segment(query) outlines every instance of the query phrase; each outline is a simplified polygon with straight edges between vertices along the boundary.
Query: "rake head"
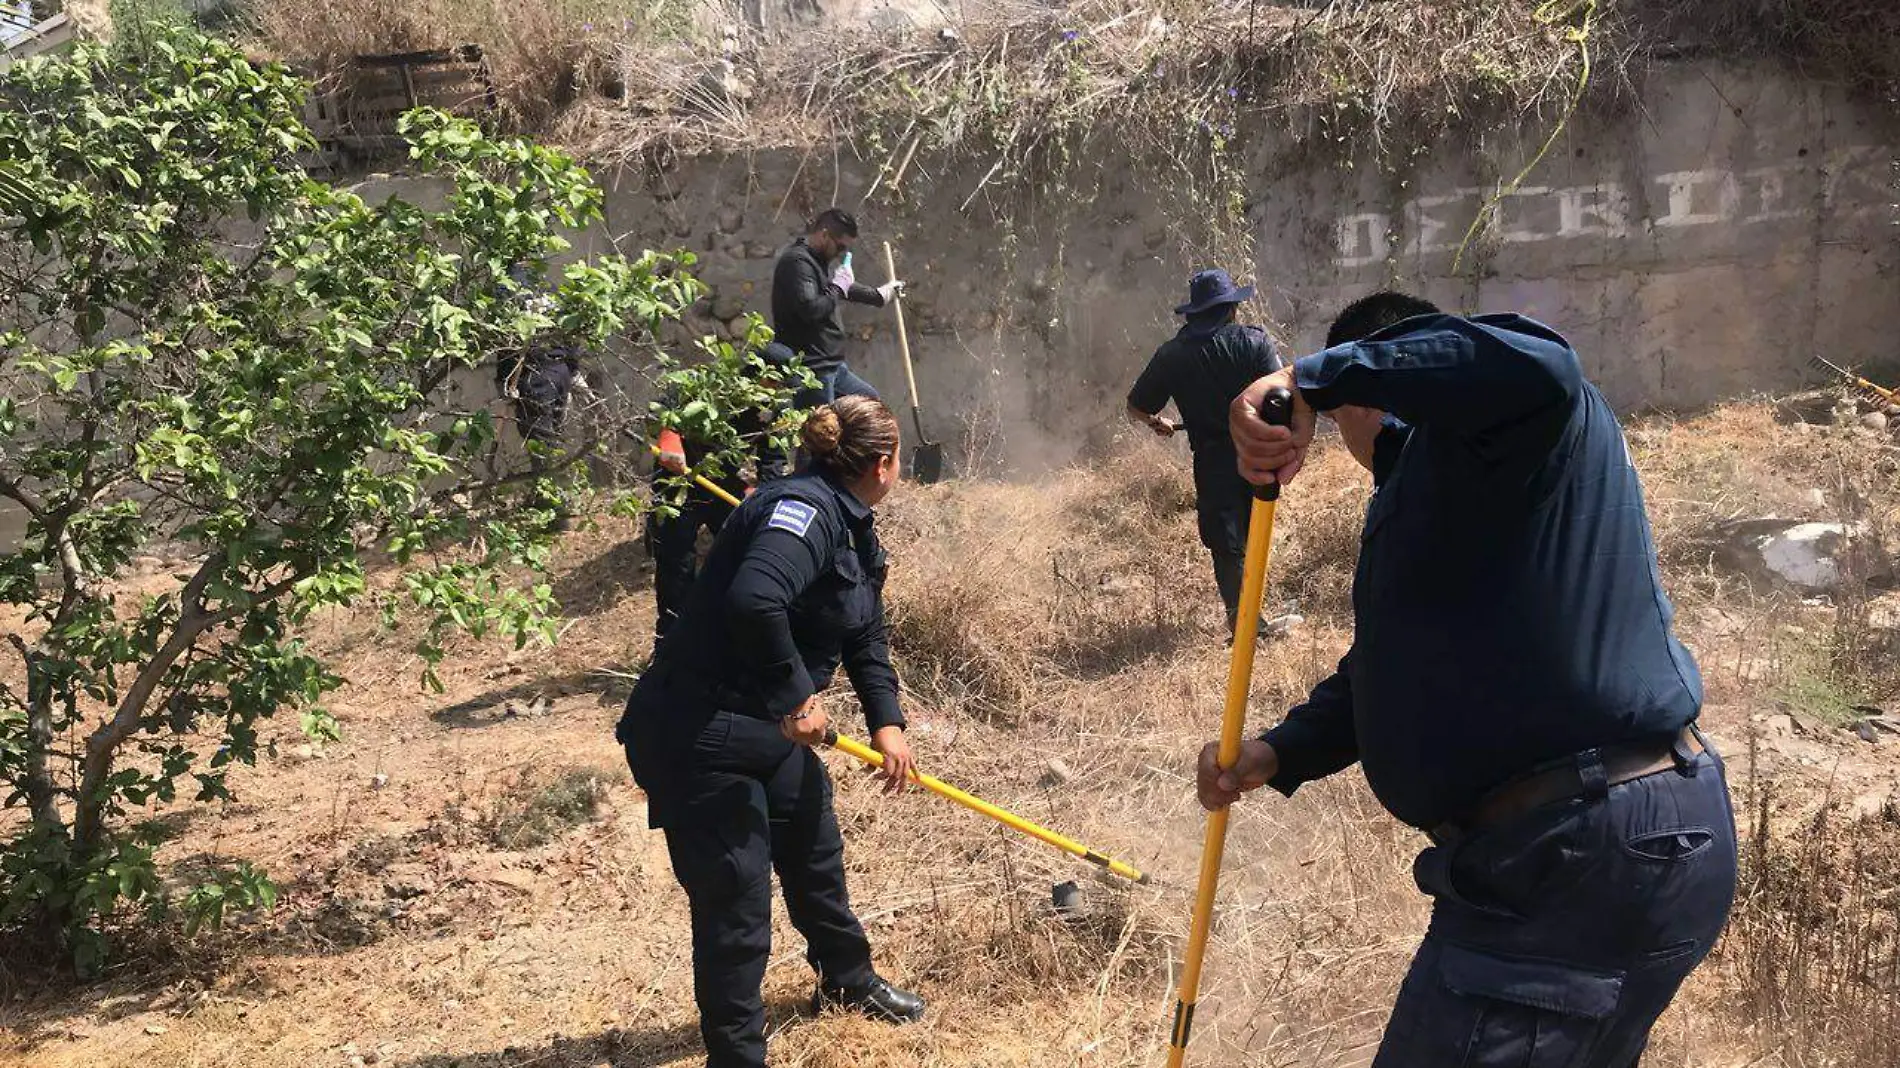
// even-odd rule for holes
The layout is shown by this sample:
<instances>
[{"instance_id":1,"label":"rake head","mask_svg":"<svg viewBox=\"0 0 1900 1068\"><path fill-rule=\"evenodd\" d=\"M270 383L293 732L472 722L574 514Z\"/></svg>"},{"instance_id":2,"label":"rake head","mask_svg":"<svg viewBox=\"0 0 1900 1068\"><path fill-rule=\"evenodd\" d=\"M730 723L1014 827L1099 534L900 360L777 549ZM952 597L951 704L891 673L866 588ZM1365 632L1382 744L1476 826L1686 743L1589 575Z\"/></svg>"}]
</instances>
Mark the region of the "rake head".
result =
<instances>
[{"instance_id":1,"label":"rake head","mask_svg":"<svg viewBox=\"0 0 1900 1068\"><path fill-rule=\"evenodd\" d=\"M1851 372L1818 355L1812 355L1809 362L1811 366L1840 378L1852 381L1857 377Z\"/></svg>"}]
</instances>

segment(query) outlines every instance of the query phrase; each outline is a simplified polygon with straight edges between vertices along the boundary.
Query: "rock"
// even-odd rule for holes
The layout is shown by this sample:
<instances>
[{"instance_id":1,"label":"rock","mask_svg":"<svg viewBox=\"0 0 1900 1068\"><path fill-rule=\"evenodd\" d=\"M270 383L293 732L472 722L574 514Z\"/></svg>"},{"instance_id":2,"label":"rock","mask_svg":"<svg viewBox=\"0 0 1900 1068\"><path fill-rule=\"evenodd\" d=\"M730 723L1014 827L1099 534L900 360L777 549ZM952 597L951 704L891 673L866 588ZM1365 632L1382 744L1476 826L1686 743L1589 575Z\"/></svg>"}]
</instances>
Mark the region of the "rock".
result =
<instances>
[{"instance_id":1,"label":"rock","mask_svg":"<svg viewBox=\"0 0 1900 1068\"><path fill-rule=\"evenodd\" d=\"M1855 819L1866 819L1884 816L1893 811L1898 800L1894 794L1870 791L1857 796L1849 807L1849 817Z\"/></svg>"},{"instance_id":2,"label":"rock","mask_svg":"<svg viewBox=\"0 0 1900 1068\"><path fill-rule=\"evenodd\" d=\"M390 777L384 773L377 773L372 776L369 784L372 789L379 790L387 786Z\"/></svg>"},{"instance_id":3,"label":"rock","mask_svg":"<svg viewBox=\"0 0 1900 1068\"><path fill-rule=\"evenodd\" d=\"M727 208L718 214L718 224L721 231L728 234L737 233L744 225L744 215L742 210L738 208Z\"/></svg>"},{"instance_id":4,"label":"rock","mask_svg":"<svg viewBox=\"0 0 1900 1068\"><path fill-rule=\"evenodd\" d=\"M1880 737L1879 731L1868 721L1863 720L1855 724L1853 729L1855 734L1864 742L1877 745Z\"/></svg>"},{"instance_id":5,"label":"rock","mask_svg":"<svg viewBox=\"0 0 1900 1068\"><path fill-rule=\"evenodd\" d=\"M1715 552L1720 562L1756 580L1811 594L1830 592L1841 583L1845 563L1852 563L1859 577L1876 582L1892 575L1892 562L1886 559L1858 525L1829 522L1798 522L1768 517L1729 523Z\"/></svg>"},{"instance_id":6,"label":"rock","mask_svg":"<svg viewBox=\"0 0 1900 1068\"><path fill-rule=\"evenodd\" d=\"M1304 622L1303 616L1297 614L1289 613L1265 621L1261 631L1264 636L1277 637L1283 636L1295 627Z\"/></svg>"},{"instance_id":7,"label":"rock","mask_svg":"<svg viewBox=\"0 0 1900 1068\"><path fill-rule=\"evenodd\" d=\"M1798 732L1794 719L1790 714L1783 713L1769 716L1763 722L1764 731L1772 737L1790 736Z\"/></svg>"},{"instance_id":8,"label":"rock","mask_svg":"<svg viewBox=\"0 0 1900 1068\"><path fill-rule=\"evenodd\" d=\"M1766 538L1758 544L1758 550L1767 569L1787 583L1808 590L1822 591L1834 588L1840 581L1840 555L1851 532L1840 523L1803 523Z\"/></svg>"},{"instance_id":9,"label":"rock","mask_svg":"<svg viewBox=\"0 0 1900 1068\"><path fill-rule=\"evenodd\" d=\"M1825 512L1828 504L1825 491L1817 487L1808 490L1806 495L1809 506L1817 514Z\"/></svg>"},{"instance_id":10,"label":"rock","mask_svg":"<svg viewBox=\"0 0 1900 1068\"><path fill-rule=\"evenodd\" d=\"M145 1026L144 1033L150 1036L160 1036L168 1033L169 1028L161 1024L150 1024Z\"/></svg>"},{"instance_id":11,"label":"rock","mask_svg":"<svg viewBox=\"0 0 1900 1068\"><path fill-rule=\"evenodd\" d=\"M511 698L503 704L503 718L539 718L544 716L550 711L551 703L545 695L537 695L525 703Z\"/></svg>"},{"instance_id":12,"label":"rock","mask_svg":"<svg viewBox=\"0 0 1900 1068\"><path fill-rule=\"evenodd\" d=\"M747 242L744 247L747 258L754 259L771 259L776 257L777 249L768 244L756 242Z\"/></svg>"},{"instance_id":13,"label":"rock","mask_svg":"<svg viewBox=\"0 0 1900 1068\"><path fill-rule=\"evenodd\" d=\"M505 887L521 893L532 895L535 881L532 873L503 867L497 862L492 860L478 863L462 878L469 882L490 884Z\"/></svg>"},{"instance_id":14,"label":"rock","mask_svg":"<svg viewBox=\"0 0 1900 1068\"><path fill-rule=\"evenodd\" d=\"M1053 758L1046 762L1044 772L1039 781L1044 788L1067 784L1074 781L1075 774L1064 761L1058 758Z\"/></svg>"},{"instance_id":15,"label":"rock","mask_svg":"<svg viewBox=\"0 0 1900 1068\"><path fill-rule=\"evenodd\" d=\"M1860 424L1863 428L1879 432L1887 430L1889 423L1887 416L1881 412L1875 411L1861 415Z\"/></svg>"},{"instance_id":16,"label":"rock","mask_svg":"<svg viewBox=\"0 0 1900 1068\"><path fill-rule=\"evenodd\" d=\"M1081 892L1078 884L1073 880L1055 884L1052 888L1052 905L1057 914L1065 916L1073 915L1078 909L1081 899Z\"/></svg>"},{"instance_id":17,"label":"rock","mask_svg":"<svg viewBox=\"0 0 1900 1068\"><path fill-rule=\"evenodd\" d=\"M714 299L710 310L712 318L723 321L730 320L743 314L746 309L745 302L742 297L732 294L723 294Z\"/></svg>"},{"instance_id":18,"label":"rock","mask_svg":"<svg viewBox=\"0 0 1900 1068\"><path fill-rule=\"evenodd\" d=\"M744 315L739 315L726 320L724 324L726 335L731 339L736 341L745 338L749 330L749 323Z\"/></svg>"}]
</instances>

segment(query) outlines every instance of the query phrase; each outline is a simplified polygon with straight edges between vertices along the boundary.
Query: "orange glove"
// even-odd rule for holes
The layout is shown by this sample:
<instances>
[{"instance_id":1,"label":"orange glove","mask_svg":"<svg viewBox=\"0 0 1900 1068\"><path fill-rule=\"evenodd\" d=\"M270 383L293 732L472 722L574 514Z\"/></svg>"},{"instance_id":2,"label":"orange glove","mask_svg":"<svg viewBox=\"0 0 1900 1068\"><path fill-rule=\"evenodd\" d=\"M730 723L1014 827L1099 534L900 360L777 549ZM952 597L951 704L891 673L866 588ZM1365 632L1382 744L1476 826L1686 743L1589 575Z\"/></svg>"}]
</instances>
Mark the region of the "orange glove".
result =
<instances>
[{"instance_id":1,"label":"orange glove","mask_svg":"<svg viewBox=\"0 0 1900 1068\"><path fill-rule=\"evenodd\" d=\"M674 474L683 474L686 470L686 459L683 440L679 433L675 430L668 428L661 431L658 442L659 462L662 468Z\"/></svg>"}]
</instances>

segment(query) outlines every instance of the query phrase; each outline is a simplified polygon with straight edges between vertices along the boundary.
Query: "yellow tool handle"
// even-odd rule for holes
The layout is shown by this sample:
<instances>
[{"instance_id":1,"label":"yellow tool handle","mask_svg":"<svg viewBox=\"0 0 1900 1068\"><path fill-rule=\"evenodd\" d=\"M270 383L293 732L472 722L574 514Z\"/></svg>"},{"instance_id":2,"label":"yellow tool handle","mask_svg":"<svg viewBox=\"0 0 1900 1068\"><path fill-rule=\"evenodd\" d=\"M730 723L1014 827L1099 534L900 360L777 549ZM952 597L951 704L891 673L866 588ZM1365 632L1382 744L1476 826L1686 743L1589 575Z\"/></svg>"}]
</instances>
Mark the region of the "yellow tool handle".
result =
<instances>
[{"instance_id":1,"label":"yellow tool handle","mask_svg":"<svg viewBox=\"0 0 1900 1068\"><path fill-rule=\"evenodd\" d=\"M1858 376L1852 376L1852 381L1860 388L1874 394L1889 404L1900 404L1900 392L1888 389Z\"/></svg>"},{"instance_id":2,"label":"yellow tool handle","mask_svg":"<svg viewBox=\"0 0 1900 1068\"><path fill-rule=\"evenodd\" d=\"M928 790L1061 850L1100 866L1115 874L1140 884L1149 883L1148 876L1130 865L1114 859L935 778L912 770L909 779ZM832 731L827 734L826 744L872 767L882 767L885 759L881 753L855 740Z\"/></svg>"},{"instance_id":3,"label":"yellow tool handle","mask_svg":"<svg viewBox=\"0 0 1900 1068\"><path fill-rule=\"evenodd\" d=\"M699 486L724 502L736 508L741 504L741 500L729 492L698 473L688 471L690 478ZM657 445L653 445L649 447L656 457L662 455L661 449Z\"/></svg>"},{"instance_id":4,"label":"yellow tool handle","mask_svg":"<svg viewBox=\"0 0 1900 1068\"><path fill-rule=\"evenodd\" d=\"M1216 760L1222 769L1232 768L1238 760L1243 737L1259 621L1270 557L1272 529L1280 490L1276 483L1256 488L1249 521L1242 589L1239 600L1221 731ZM1209 814L1200 866L1197 894L1170 1035L1168 1068L1182 1068L1192 1028L1206 948L1209 939L1230 810L1221 808ZM1267 410L1261 414L1267 421L1284 424L1290 417L1291 396L1273 392L1266 399Z\"/></svg>"},{"instance_id":5,"label":"yellow tool handle","mask_svg":"<svg viewBox=\"0 0 1900 1068\"><path fill-rule=\"evenodd\" d=\"M916 409L920 405L918 391L904 321L901 296L893 294L892 305L896 319L896 325L900 349L906 373L912 408ZM896 281L893 250L889 242L883 242L883 249L887 266L887 281Z\"/></svg>"}]
</instances>

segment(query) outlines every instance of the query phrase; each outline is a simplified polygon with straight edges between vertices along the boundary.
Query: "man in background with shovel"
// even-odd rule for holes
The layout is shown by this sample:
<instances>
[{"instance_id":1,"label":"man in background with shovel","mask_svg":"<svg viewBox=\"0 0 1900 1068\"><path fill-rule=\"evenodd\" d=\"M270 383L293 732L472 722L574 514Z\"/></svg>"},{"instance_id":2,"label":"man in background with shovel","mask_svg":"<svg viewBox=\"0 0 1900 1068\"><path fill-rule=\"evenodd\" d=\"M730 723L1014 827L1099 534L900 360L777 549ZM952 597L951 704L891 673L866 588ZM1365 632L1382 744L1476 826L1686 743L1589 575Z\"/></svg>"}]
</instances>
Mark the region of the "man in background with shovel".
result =
<instances>
[{"instance_id":1,"label":"man in background with shovel","mask_svg":"<svg viewBox=\"0 0 1900 1068\"><path fill-rule=\"evenodd\" d=\"M1185 321L1177 335L1157 350L1127 396L1129 417L1167 438L1185 427L1192 450L1199 535L1210 554L1230 633L1236 621L1252 492L1237 470L1234 448L1227 427L1228 406L1250 382L1280 369L1281 363L1263 329L1236 323L1236 307L1255 295L1254 287L1237 287L1226 270L1215 269L1198 272L1190 279L1188 301L1174 309ZM1172 399L1182 419L1175 423L1158 414Z\"/></svg>"},{"instance_id":2,"label":"man in background with shovel","mask_svg":"<svg viewBox=\"0 0 1900 1068\"><path fill-rule=\"evenodd\" d=\"M1703 695L1695 661L1673 635L1639 483L1615 417L1559 334L1520 315L1453 317L1414 297L1382 292L1348 307L1332 325L1327 349L1249 386L1234 402L1229 420L1242 474L1257 485L1294 479L1313 437L1316 412L1332 413L1350 450L1375 476L1353 588L1356 637L1338 670L1223 771L1210 744L1199 759L1198 796L1211 811L1264 784L1284 794L1359 762L1382 805L1432 839L1413 867L1417 884L1435 900L1431 923L1399 995L1373 1068L1456 1068L1508 1064L1525 1068L1634 1068L1654 1023L1722 930L1736 887L1736 843L1723 763L1695 726ZM1270 388L1292 391L1291 427L1268 427L1253 415Z\"/></svg>"},{"instance_id":3,"label":"man in background with shovel","mask_svg":"<svg viewBox=\"0 0 1900 1068\"><path fill-rule=\"evenodd\" d=\"M878 391L849 368L844 359L845 334L840 312L846 302L882 308L903 290L905 284L893 278L875 289L858 284L849 258L860 232L855 216L834 206L816 215L805 234L781 251L775 266L771 298L772 324L776 339L797 354L819 382L818 387L801 393L793 402L800 409L831 401L843 395L858 395L879 399Z\"/></svg>"}]
</instances>

